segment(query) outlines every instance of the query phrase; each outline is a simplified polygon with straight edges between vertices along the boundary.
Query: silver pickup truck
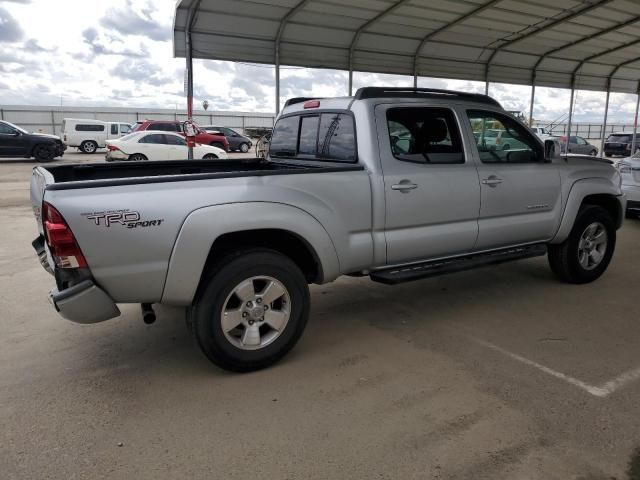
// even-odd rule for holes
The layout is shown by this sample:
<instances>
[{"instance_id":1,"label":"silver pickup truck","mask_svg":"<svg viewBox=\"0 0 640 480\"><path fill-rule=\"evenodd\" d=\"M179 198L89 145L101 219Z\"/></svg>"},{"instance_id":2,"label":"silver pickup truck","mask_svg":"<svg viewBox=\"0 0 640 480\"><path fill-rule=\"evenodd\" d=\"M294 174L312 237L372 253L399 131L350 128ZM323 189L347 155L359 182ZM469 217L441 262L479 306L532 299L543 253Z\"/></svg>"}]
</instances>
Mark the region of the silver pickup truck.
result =
<instances>
[{"instance_id":1,"label":"silver pickup truck","mask_svg":"<svg viewBox=\"0 0 640 480\"><path fill-rule=\"evenodd\" d=\"M212 362L231 371L250 371L270 365L288 352L302 335L310 311L309 283L327 284L342 275L368 275L374 281L392 284L508 261L547 254L551 268L563 282L584 283L597 279L609 265L625 209L620 176L611 163L586 156L560 156L556 140L542 141L488 96L443 90L366 87L347 98L296 98L288 101L276 123L267 159L127 162L119 164L66 164L34 168L31 186L32 201L40 235L33 243L44 267L55 276L56 286L48 296L58 313L78 323L96 323L119 315L118 303L141 303L145 320L154 321L153 303L184 306L197 344ZM513 141L503 145L490 137L497 129Z\"/></svg>"}]
</instances>

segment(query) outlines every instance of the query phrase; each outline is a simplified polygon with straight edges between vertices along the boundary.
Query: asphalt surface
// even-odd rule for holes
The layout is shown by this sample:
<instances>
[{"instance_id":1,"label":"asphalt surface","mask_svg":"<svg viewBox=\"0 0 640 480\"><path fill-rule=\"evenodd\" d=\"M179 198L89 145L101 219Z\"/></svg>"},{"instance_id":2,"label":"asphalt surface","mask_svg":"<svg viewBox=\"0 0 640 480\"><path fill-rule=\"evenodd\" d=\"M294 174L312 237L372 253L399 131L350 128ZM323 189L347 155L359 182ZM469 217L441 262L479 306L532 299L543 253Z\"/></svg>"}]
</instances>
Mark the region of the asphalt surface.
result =
<instances>
[{"instance_id":1,"label":"asphalt surface","mask_svg":"<svg viewBox=\"0 0 640 480\"><path fill-rule=\"evenodd\" d=\"M624 479L635 448L640 446L640 310L636 292L640 276L640 221L628 220L619 234L617 251L606 275L592 285L572 286L556 282L542 258L390 287L362 279L344 278L326 286L312 286L312 309L309 326L298 346L281 363L264 371L241 375L226 373L211 365L192 342L180 309L157 306L158 321L149 327L142 322L138 305L122 305L123 316L97 325L76 325L59 318L45 298L54 281L40 266L29 243L37 234L29 203L28 184L32 163L0 161L0 479L156 479L161 478L224 479L272 478L277 479ZM100 160L71 152L64 157L64 162Z\"/></svg>"}]
</instances>

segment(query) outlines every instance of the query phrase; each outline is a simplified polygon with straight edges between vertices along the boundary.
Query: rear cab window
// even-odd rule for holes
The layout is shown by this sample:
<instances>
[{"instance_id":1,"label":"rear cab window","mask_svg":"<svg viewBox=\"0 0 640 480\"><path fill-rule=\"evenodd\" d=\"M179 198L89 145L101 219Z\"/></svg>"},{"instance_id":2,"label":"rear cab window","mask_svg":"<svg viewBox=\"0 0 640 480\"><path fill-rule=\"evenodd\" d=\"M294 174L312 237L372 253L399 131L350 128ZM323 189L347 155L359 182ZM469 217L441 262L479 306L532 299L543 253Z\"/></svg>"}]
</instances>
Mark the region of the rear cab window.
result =
<instances>
[{"instance_id":1,"label":"rear cab window","mask_svg":"<svg viewBox=\"0 0 640 480\"><path fill-rule=\"evenodd\" d=\"M273 158L294 158L304 160L337 161L353 163L357 161L357 153L354 120L350 114L341 112L325 112L310 114L295 114L280 118L274 129L270 145L269 155Z\"/></svg>"}]
</instances>

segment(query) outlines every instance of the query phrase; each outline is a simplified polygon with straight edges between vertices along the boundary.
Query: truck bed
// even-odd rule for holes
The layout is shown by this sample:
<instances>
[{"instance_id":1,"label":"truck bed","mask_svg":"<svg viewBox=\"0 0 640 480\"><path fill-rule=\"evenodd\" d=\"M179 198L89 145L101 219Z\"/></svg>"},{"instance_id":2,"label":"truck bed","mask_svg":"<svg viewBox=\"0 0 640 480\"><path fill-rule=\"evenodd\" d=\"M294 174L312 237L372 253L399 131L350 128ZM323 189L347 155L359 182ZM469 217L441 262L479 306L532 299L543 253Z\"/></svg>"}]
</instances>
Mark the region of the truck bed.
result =
<instances>
[{"instance_id":1,"label":"truck bed","mask_svg":"<svg viewBox=\"0 0 640 480\"><path fill-rule=\"evenodd\" d=\"M362 170L362 166L355 164L341 164L332 162L325 165L308 162L281 162L269 161L259 158L252 159L155 161L57 165L36 167L49 173L55 182L47 184L47 190L57 190L148 183L153 183L218 178L291 174Z\"/></svg>"}]
</instances>

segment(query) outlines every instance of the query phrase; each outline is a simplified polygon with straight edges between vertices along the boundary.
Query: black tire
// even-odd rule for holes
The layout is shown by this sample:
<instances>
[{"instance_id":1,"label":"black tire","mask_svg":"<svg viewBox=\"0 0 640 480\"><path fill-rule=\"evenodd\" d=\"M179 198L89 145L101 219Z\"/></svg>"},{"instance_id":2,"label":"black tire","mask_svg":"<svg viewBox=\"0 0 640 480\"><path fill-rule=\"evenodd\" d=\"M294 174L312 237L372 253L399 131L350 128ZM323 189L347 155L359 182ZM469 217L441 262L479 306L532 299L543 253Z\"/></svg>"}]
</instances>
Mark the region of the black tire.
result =
<instances>
[{"instance_id":1,"label":"black tire","mask_svg":"<svg viewBox=\"0 0 640 480\"><path fill-rule=\"evenodd\" d=\"M36 145L33 149L32 155L37 161L42 162L48 162L52 161L55 157L55 148L50 145L42 144L44 145Z\"/></svg>"},{"instance_id":2,"label":"black tire","mask_svg":"<svg viewBox=\"0 0 640 480\"><path fill-rule=\"evenodd\" d=\"M128 157L128 161L147 161L148 159L144 154L138 153L134 153L136 154L133 154Z\"/></svg>"},{"instance_id":3,"label":"black tire","mask_svg":"<svg viewBox=\"0 0 640 480\"><path fill-rule=\"evenodd\" d=\"M591 282L600 277L606 270L614 253L616 240L616 228L609 212L600 206L588 205L582 205L568 238L562 244L549 246L548 258L550 267L559 279L567 283L582 284ZM579 260L579 245L582 235L589 226L597 222L603 226L607 235L606 249L600 262L594 269L587 269L582 266Z\"/></svg>"},{"instance_id":4,"label":"black tire","mask_svg":"<svg viewBox=\"0 0 640 480\"><path fill-rule=\"evenodd\" d=\"M80 150L84 153L87 154L91 154L96 153L96 152L98 148L98 144L94 141L83 141L80 146Z\"/></svg>"},{"instance_id":5,"label":"black tire","mask_svg":"<svg viewBox=\"0 0 640 480\"><path fill-rule=\"evenodd\" d=\"M308 319L310 302L307 282L302 272L292 260L276 251L265 249L253 249L237 252L224 258L209 270L209 276L205 278L188 316L192 326L192 332L201 350L212 363L224 369L237 372L247 372L261 369L273 364L290 351L302 335ZM290 312L288 321L279 335L272 342L253 350L247 350L239 347L228 339L222 328L222 313L225 303L237 286L247 279L258 276L266 276L274 278L285 287L290 299Z\"/></svg>"},{"instance_id":6,"label":"black tire","mask_svg":"<svg viewBox=\"0 0 640 480\"><path fill-rule=\"evenodd\" d=\"M210 153L209 154L205 154L203 157L203 159L208 160L214 159L218 159L219 157L217 155Z\"/></svg>"},{"instance_id":7,"label":"black tire","mask_svg":"<svg viewBox=\"0 0 640 480\"><path fill-rule=\"evenodd\" d=\"M590 155L595 157L597 154L598 153L597 150L593 149L594 150L591 150L589 154L590 154Z\"/></svg>"},{"instance_id":8,"label":"black tire","mask_svg":"<svg viewBox=\"0 0 640 480\"><path fill-rule=\"evenodd\" d=\"M240 146L240 150L242 153L246 153L248 152L250 148L248 143L242 143Z\"/></svg>"}]
</instances>

